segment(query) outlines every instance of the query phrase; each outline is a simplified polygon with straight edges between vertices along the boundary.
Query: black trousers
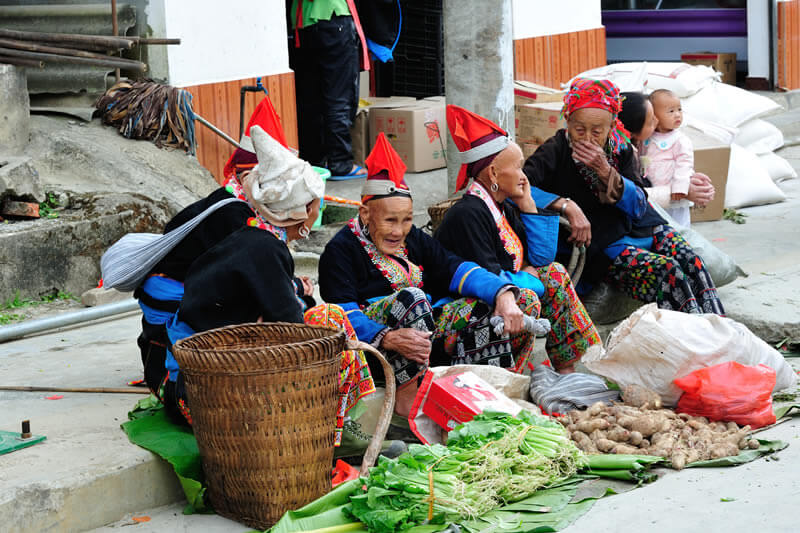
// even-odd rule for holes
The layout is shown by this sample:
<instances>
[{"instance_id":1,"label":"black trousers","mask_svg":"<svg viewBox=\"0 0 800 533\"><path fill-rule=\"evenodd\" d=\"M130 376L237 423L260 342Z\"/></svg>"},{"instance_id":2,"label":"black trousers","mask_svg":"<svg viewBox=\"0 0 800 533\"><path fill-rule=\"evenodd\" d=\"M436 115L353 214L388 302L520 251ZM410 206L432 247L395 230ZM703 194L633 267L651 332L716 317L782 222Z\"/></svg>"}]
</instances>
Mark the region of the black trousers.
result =
<instances>
[{"instance_id":1,"label":"black trousers","mask_svg":"<svg viewBox=\"0 0 800 533\"><path fill-rule=\"evenodd\" d=\"M295 73L299 142L299 156L313 165L327 167L333 175L344 175L350 172L353 164L352 145L350 130L357 110L359 74L359 43L352 16L334 16L330 21L320 21L299 31L300 48L296 48L292 39L289 44L290 64Z\"/></svg>"}]
</instances>

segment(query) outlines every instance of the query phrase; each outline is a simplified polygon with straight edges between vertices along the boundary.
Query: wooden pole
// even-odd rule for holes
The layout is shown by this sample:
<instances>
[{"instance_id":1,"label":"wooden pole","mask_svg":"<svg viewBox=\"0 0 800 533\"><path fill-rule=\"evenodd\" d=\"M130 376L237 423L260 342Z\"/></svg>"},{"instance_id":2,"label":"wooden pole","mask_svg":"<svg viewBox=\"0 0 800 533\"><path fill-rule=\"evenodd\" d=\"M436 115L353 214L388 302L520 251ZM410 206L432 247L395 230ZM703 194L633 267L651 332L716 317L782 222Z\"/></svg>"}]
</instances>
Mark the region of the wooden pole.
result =
<instances>
[{"instance_id":1,"label":"wooden pole","mask_svg":"<svg viewBox=\"0 0 800 533\"><path fill-rule=\"evenodd\" d=\"M5 56L0 55L0 63L10 64L12 65L25 67L38 68L44 68L44 62L39 60L16 58Z\"/></svg>"},{"instance_id":2,"label":"wooden pole","mask_svg":"<svg viewBox=\"0 0 800 533\"><path fill-rule=\"evenodd\" d=\"M0 37L44 43L62 44L66 43L83 44L87 44L97 46L101 46L108 49L131 49L134 45L134 40L130 38L105 36L75 34L53 33L22 31L4 29L0 29Z\"/></svg>"},{"instance_id":3,"label":"wooden pole","mask_svg":"<svg viewBox=\"0 0 800 533\"><path fill-rule=\"evenodd\" d=\"M143 45L181 45L181 38L154 38L132 37L128 37L133 39L136 44Z\"/></svg>"},{"instance_id":4,"label":"wooden pole","mask_svg":"<svg viewBox=\"0 0 800 533\"><path fill-rule=\"evenodd\" d=\"M114 68L119 67L143 72L147 71L147 65L138 61L109 57L101 59L61 55L46 53L32 52L0 47L0 55L19 58L41 60L46 62L83 64L88 65L109 67Z\"/></svg>"},{"instance_id":5,"label":"wooden pole","mask_svg":"<svg viewBox=\"0 0 800 533\"><path fill-rule=\"evenodd\" d=\"M42 392L59 392L88 393L137 394L150 394L150 390L142 387L121 387L117 388L101 387L60 387L38 386L0 386L0 391Z\"/></svg>"}]
</instances>

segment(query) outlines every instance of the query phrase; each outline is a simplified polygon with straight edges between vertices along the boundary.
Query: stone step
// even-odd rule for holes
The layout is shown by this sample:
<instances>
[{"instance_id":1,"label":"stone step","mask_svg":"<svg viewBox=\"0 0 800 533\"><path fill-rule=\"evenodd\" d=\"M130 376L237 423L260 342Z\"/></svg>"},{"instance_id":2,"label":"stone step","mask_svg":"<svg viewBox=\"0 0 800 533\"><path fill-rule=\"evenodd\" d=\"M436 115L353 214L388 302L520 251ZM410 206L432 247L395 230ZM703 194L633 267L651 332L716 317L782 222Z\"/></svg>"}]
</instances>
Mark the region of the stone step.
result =
<instances>
[{"instance_id":1,"label":"stone step","mask_svg":"<svg viewBox=\"0 0 800 533\"><path fill-rule=\"evenodd\" d=\"M19 431L21 420L30 420L33 434L48 437L44 442L3 456L0 462L0 530L12 532L59 531L83 531L114 522L139 509L162 506L183 500L183 494L171 467L155 455L130 443L120 426L137 401L146 396L135 394L103 394L0 391L0 430ZM140 314L132 313L115 319L91 324L85 327L57 331L0 345L0 365L3 369L3 385L75 387L120 387L141 376L141 361L135 339L139 332ZM63 399L46 399L59 396Z\"/></svg>"}]
</instances>

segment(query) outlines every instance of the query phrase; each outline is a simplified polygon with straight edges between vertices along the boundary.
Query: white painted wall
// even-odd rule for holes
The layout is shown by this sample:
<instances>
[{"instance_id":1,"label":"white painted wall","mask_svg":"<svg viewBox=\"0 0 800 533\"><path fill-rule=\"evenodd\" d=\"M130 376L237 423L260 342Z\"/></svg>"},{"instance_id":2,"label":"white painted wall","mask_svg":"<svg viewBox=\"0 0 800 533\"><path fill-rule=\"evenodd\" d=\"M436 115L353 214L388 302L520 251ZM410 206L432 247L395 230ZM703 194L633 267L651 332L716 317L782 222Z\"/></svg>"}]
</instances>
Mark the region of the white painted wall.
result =
<instances>
[{"instance_id":1,"label":"white painted wall","mask_svg":"<svg viewBox=\"0 0 800 533\"><path fill-rule=\"evenodd\" d=\"M747 4L748 60L748 76L752 77L770 79L770 67L769 42L771 29L769 25L769 10L772 3L767 0L748 0Z\"/></svg>"},{"instance_id":2,"label":"white painted wall","mask_svg":"<svg viewBox=\"0 0 800 533\"><path fill-rule=\"evenodd\" d=\"M182 39L181 46L167 46L169 83L178 87L234 80L283 73L289 71L284 0L278 0L177 0L158 0L163 4L165 37Z\"/></svg>"},{"instance_id":3,"label":"white painted wall","mask_svg":"<svg viewBox=\"0 0 800 533\"><path fill-rule=\"evenodd\" d=\"M513 35L515 40L520 39L573 32L598 28L602 26L601 17L601 0L513 0L512 6L513 20Z\"/></svg>"}]
</instances>

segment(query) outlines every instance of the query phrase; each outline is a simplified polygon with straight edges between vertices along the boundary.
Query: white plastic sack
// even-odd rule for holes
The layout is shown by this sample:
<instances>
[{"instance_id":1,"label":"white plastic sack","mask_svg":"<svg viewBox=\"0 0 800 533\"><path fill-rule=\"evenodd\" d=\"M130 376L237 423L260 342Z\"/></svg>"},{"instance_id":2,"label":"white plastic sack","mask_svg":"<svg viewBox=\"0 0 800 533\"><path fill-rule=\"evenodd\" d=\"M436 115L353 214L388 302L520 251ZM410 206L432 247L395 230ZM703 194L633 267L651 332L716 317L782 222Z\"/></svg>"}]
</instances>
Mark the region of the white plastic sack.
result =
<instances>
[{"instance_id":1,"label":"white plastic sack","mask_svg":"<svg viewBox=\"0 0 800 533\"><path fill-rule=\"evenodd\" d=\"M699 233L689 227L682 227L659 205L652 203L653 208L673 227L678 230L694 251L702 260L716 287L721 287L732 282L738 277L747 275L737 264L733 258L715 246Z\"/></svg>"},{"instance_id":2,"label":"white plastic sack","mask_svg":"<svg viewBox=\"0 0 800 533\"><path fill-rule=\"evenodd\" d=\"M730 361L734 361L747 365L765 364L776 371L776 391L796 386L797 378L794 371L779 352L757 337L743 325L731 319L711 314L695 315L660 309L653 303L639 309L610 333L605 352L596 351L583 356L582 361L589 370L616 383L621 387L634 384L649 388L660 394L665 405L675 406L682 392L672 381L699 369Z\"/></svg>"},{"instance_id":3,"label":"white plastic sack","mask_svg":"<svg viewBox=\"0 0 800 533\"><path fill-rule=\"evenodd\" d=\"M767 153L758 156L759 159L764 169L766 170L773 182L779 182L784 180L797 178L798 174L787 160L773 153Z\"/></svg>"},{"instance_id":4,"label":"white plastic sack","mask_svg":"<svg viewBox=\"0 0 800 533\"><path fill-rule=\"evenodd\" d=\"M786 199L785 195L772 180L762 164L758 156L748 150L733 143L731 147L731 154L728 177L726 186L725 207L732 208L769 204L779 202Z\"/></svg>"},{"instance_id":5,"label":"white plastic sack","mask_svg":"<svg viewBox=\"0 0 800 533\"><path fill-rule=\"evenodd\" d=\"M755 119L742 124L739 128L739 132L733 141L740 146L744 147L755 153L760 155L772 152L780 148L784 145L784 137L782 133L776 126L771 123L761 119Z\"/></svg>"},{"instance_id":6,"label":"white plastic sack","mask_svg":"<svg viewBox=\"0 0 800 533\"><path fill-rule=\"evenodd\" d=\"M729 126L695 117L688 113L684 114L685 126L695 128L727 145L733 144L735 138L739 132L738 128L734 128Z\"/></svg>"},{"instance_id":7,"label":"white plastic sack","mask_svg":"<svg viewBox=\"0 0 800 533\"><path fill-rule=\"evenodd\" d=\"M769 112L781 109L780 105L768 98L724 83L713 81L694 95L682 99L682 107L684 112L698 118L736 128Z\"/></svg>"},{"instance_id":8,"label":"white plastic sack","mask_svg":"<svg viewBox=\"0 0 800 533\"><path fill-rule=\"evenodd\" d=\"M608 79L615 83L622 91L641 91L651 92L657 89L668 89L681 99L695 94L715 80L720 80L720 74L710 67L701 65L690 65L683 63L640 62L614 64L594 69L582 73L577 77L585 77L593 79Z\"/></svg>"}]
</instances>

